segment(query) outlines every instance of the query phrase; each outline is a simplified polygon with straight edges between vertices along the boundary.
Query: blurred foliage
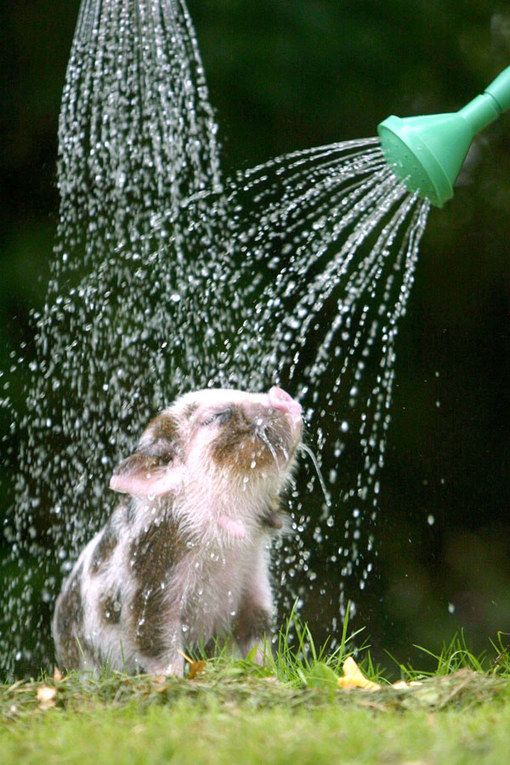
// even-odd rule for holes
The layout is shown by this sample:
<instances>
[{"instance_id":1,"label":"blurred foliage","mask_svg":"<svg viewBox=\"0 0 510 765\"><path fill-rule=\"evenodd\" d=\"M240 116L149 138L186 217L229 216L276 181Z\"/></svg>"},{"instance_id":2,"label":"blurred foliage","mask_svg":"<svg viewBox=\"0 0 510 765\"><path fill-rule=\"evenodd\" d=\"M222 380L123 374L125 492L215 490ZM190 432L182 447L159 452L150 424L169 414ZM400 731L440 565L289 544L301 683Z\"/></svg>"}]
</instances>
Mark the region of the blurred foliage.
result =
<instances>
[{"instance_id":1,"label":"blurred foliage","mask_svg":"<svg viewBox=\"0 0 510 765\"><path fill-rule=\"evenodd\" d=\"M510 631L510 525L507 491L510 446L510 116L506 116L476 139L454 198L443 210L432 212L422 248L415 287L399 336L397 380L377 535L378 572L369 585L360 619L381 644L396 652L416 642L441 645L445 632L466 625L481 645L494 630ZM287 151L375 134L377 123L392 113L404 115L452 110L462 106L510 61L510 12L507 5L486 0L281 0L189 0L220 130L225 168L229 171ZM78 8L78 0L4 0L0 8L0 42L2 93L0 128L2 132L0 230L0 369L7 370L21 340L31 342L29 311L43 304L58 208L55 174L57 122L61 88ZM12 391L15 405L22 390Z\"/></svg>"}]
</instances>

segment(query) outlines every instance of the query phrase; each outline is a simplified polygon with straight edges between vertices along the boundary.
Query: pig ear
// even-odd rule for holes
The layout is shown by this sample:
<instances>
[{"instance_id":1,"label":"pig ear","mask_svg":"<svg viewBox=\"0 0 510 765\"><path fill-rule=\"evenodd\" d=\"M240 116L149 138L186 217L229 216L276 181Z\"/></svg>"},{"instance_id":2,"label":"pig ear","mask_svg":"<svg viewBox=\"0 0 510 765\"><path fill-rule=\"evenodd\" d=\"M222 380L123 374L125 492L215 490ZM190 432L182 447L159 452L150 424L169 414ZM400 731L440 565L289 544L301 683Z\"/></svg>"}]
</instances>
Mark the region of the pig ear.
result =
<instances>
[{"instance_id":1,"label":"pig ear","mask_svg":"<svg viewBox=\"0 0 510 765\"><path fill-rule=\"evenodd\" d=\"M153 496L160 496L171 492L175 493L179 491L184 478L184 467L173 463L162 464L160 458L154 458L139 452L136 452L122 462L114 472L110 481L110 488L116 491L142 497Z\"/></svg>"},{"instance_id":2,"label":"pig ear","mask_svg":"<svg viewBox=\"0 0 510 765\"><path fill-rule=\"evenodd\" d=\"M167 414L162 414L150 423L142 437L137 451L122 462L114 472L110 481L110 488L116 491L142 497L153 496L159 496L169 493L177 493L181 487L184 479L185 469L178 457L178 449L177 428L171 417Z\"/></svg>"}]
</instances>

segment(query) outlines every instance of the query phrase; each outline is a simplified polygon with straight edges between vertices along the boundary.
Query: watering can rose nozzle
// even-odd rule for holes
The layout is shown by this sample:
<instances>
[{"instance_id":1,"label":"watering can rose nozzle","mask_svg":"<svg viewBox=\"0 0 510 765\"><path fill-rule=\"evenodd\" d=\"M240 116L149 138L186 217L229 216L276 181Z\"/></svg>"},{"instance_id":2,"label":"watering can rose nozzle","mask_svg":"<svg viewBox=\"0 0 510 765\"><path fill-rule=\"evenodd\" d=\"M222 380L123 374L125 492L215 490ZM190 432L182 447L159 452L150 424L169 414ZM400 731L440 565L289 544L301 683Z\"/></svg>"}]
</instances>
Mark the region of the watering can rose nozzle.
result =
<instances>
[{"instance_id":1,"label":"watering can rose nozzle","mask_svg":"<svg viewBox=\"0 0 510 765\"><path fill-rule=\"evenodd\" d=\"M397 176L403 180L408 190L428 199L433 205L440 207L453 196L453 185L463 164L474 136L498 118L502 112L510 109L510 67L507 67L482 93L457 112L404 118L391 116L379 124L378 133L386 160Z\"/></svg>"}]
</instances>

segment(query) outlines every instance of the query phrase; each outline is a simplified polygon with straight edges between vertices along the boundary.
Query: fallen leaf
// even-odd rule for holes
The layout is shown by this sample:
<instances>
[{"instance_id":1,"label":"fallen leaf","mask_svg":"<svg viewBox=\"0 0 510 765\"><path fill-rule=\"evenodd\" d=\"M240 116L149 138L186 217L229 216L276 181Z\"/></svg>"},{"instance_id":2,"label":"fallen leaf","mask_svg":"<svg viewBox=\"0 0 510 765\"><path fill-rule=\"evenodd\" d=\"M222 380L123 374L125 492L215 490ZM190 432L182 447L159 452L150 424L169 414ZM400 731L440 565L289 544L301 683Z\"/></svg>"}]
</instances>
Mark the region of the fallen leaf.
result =
<instances>
[{"instance_id":1,"label":"fallen leaf","mask_svg":"<svg viewBox=\"0 0 510 765\"><path fill-rule=\"evenodd\" d=\"M192 661L190 664L188 676L188 680L192 680L205 671L206 665L206 661L202 660Z\"/></svg>"},{"instance_id":2,"label":"fallen leaf","mask_svg":"<svg viewBox=\"0 0 510 765\"><path fill-rule=\"evenodd\" d=\"M55 667L54 670L53 676L53 680L56 684L57 683L61 682L63 678L63 674L61 672L58 668L59 667Z\"/></svg>"},{"instance_id":3,"label":"fallen leaf","mask_svg":"<svg viewBox=\"0 0 510 765\"><path fill-rule=\"evenodd\" d=\"M188 680L192 680L198 675L204 672L206 665L206 661L202 660L198 660L196 661L192 659L180 650L178 652L185 660L189 665L189 671L187 677Z\"/></svg>"},{"instance_id":4,"label":"fallen leaf","mask_svg":"<svg viewBox=\"0 0 510 765\"><path fill-rule=\"evenodd\" d=\"M337 683L338 687L347 690L355 688L358 688L370 691L380 690L381 686L365 677L352 657L348 657L343 664L343 676L338 679Z\"/></svg>"},{"instance_id":5,"label":"fallen leaf","mask_svg":"<svg viewBox=\"0 0 510 765\"><path fill-rule=\"evenodd\" d=\"M409 682L402 680L393 683L391 687L397 690L404 690L419 686L423 684L419 681L411 681Z\"/></svg>"},{"instance_id":6,"label":"fallen leaf","mask_svg":"<svg viewBox=\"0 0 510 765\"><path fill-rule=\"evenodd\" d=\"M58 691L54 688L47 686L40 686L37 690L37 698L39 702L39 707L42 709L47 709L56 706L55 697Z\"/></svg>"},{"instance_id":7,"label":"fallen leaf","mask_svg":"<svg viewBox=\"0 0 510 765\"><path fill-rule=\"evenodd\" d=\"M167 676L163 675L152 675L152 682L156 687L156 691L161 692L165 690L167 685Z\"/></svg>"}]
</instances>

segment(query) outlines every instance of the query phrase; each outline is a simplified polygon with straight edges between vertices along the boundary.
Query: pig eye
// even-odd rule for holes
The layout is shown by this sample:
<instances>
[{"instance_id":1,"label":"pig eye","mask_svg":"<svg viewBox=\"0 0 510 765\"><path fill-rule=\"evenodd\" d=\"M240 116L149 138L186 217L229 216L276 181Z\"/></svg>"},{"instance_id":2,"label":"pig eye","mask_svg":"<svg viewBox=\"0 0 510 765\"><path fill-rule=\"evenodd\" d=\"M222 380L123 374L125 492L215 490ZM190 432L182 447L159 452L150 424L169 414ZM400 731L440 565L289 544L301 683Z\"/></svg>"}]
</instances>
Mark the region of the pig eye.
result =
<instances>
[{"instance_id":1,"label":"pig eye","mask_svg":"<svg viewBox=\"0 0 510 765\"><path fill-rule=\"evenodd\" d=\"M206 426L215 423L222 425L229 421L232 415L232 410L233 409L229 408L213 413L202 423Z\"/></svg>"}]
</instances>

